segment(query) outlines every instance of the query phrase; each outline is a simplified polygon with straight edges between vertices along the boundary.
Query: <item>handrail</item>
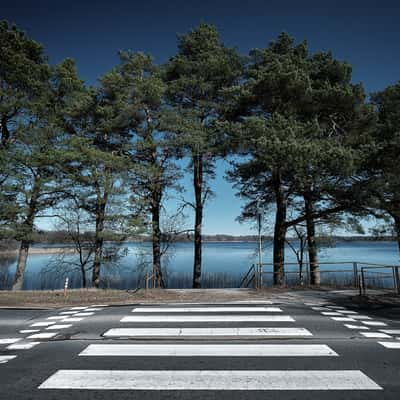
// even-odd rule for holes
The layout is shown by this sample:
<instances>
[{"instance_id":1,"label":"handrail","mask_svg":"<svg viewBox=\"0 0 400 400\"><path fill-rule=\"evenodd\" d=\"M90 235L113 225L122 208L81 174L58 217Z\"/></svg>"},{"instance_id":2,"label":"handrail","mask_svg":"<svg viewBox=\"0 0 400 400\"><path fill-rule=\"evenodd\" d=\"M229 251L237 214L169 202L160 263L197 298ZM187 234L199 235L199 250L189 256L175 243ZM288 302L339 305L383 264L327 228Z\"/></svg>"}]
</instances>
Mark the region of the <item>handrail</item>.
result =
<instances>
[{"instance_id":1,"label":"handrail","mask_svg":"<svg viewBox=\"0 0 400 400\"><path fill-rule=\"evenodd\" d=\"M250 283L255 277L255 268L254 263L249 269L241 281L239 285L239 287L243 287L243 285L251 273L253 273L251 278L247 283L245 287L249 287L248 286Z\"/></svg>"}]
</instances>

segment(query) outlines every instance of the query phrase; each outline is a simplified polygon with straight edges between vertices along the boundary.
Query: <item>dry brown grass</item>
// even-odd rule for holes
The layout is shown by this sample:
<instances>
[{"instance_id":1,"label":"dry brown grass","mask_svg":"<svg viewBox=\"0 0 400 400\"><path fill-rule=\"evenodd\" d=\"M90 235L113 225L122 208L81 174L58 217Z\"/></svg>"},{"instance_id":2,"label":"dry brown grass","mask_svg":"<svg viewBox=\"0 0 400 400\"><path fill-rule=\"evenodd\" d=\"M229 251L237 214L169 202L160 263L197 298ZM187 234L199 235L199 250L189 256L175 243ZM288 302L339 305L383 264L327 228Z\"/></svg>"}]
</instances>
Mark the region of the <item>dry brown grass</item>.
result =
<instances>
[{"instance_id":1,"label":"dry brown grass","mask_svg":"<svg viewBox=\"0 0 400 400\"><path fill-rule=\"evenodd\" d=\"M132 304L142 302L146 303L165 302L200 302L205 303L256 300L262 301L270 298L271 292L248 289L237 290L223 289L174 290L152 289L147 290L142 289L135 291L118 290L84 289L69 290L65 297L62 290L46 291L0 291L0 307L7 307L14 308L18 307L37 308L54 308L75 305L91 305L98 304L121 305Z\"/></svg>"}]
</instances>

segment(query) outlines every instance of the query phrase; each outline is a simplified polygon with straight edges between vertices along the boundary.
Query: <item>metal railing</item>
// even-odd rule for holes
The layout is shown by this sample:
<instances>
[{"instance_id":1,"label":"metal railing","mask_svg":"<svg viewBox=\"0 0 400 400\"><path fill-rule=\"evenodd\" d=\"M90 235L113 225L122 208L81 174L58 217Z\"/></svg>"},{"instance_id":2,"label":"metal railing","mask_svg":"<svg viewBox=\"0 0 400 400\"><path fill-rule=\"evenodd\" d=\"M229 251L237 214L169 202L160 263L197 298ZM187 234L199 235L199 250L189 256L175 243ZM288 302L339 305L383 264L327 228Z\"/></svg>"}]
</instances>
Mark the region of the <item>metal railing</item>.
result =
<instances>
[{"instance_id":1,"label":"metal railing","mask_svg":"<svg viewBox=\"0 0 400 400\"><path fill-rule=\"evenodd\" d=\"M375 286L373 280L376 280L376 277L379 276L380 280L389 281L394 283L389 287L392 289L398 294L400 294L400 272L399 274L400 267L391 265L365 264L365 263L361 265L360 272L360 293L365 295L367 293L367 289L373 289ZM372 273L376 276L369 276L367 275ZM380 272L383 270L389 272Z\"/></svg>"},{"instance_id":2,"label":"metal railing","mask_svg":"<svg viewBox=\"0 0 400 400\"><path fill-rule=\"evenodd\" d=\"M249 269L241 281L239 285L240 288L246 288L250 287L250 284L253 284L253 287L257 287L255 283L256 279L256 274L255 265L253 264Z\"/></svg>"},{"instance_id":3,"label":"metal railing","mask_svg":"<svg viewBox=\"0 0 400 400\"><path fill-rule=\"evenodd\" d=\"M336 261L334 262L324 261L318 263L318 269L321 279L321 285L326 286L359 288L361 294L365 294L367 289L377 288L382 289L395 290L396 293L400 294L400 266L367 263L356 261ZM249 287L252 283L254 288L259 288L273 284L275 275L280 273L273 270L273 263L265 263L261 264L253 264L249 269L243 278L239 287ZM295 262L284 263L283 281L283 285L288 286L311 286L311 274L309 262L304 262L302 266L302 272L299 271L299 264Z\"/></svg>"}]
</instances>

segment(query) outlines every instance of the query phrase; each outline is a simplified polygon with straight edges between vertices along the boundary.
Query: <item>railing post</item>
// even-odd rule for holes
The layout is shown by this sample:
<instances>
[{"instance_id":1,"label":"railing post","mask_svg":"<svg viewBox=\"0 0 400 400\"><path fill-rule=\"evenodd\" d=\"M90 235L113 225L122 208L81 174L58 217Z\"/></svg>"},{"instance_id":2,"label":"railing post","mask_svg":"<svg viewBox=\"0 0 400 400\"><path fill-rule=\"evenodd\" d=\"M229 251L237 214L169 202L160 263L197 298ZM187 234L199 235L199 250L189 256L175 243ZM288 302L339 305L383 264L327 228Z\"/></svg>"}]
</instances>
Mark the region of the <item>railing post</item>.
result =
<instances>
[{"instance_id":1,"label":"railing post","mask_svg":"<svg viewBox=\"0 0 400 400\"><path fill-rule=\"evenodd\" d=\"M394 269L395 282L395 286L396 288L397 294L400 294L400 279L399 270L399 266L396 266L392 269Z\"/></svg>"},{"instance_id":2,"label":"railing post","mask_svg":"<svg viewBox=\"0 0 400 400\"><path fill-rule=\"evenodd\" d=\"M259 273L260 274L259 277L260 289L262 288L263 284L262 269L262 267L263 269L262 264L260 264Z\"/></svg>"},{"instance_id":3,"label":"railing post","mask_svg":"<svg viewBox=\"0 0 400 400\"><path fill-rule=\"evenodd\" d=\"M362 286L362 290L364 296L366 293L365 280L364 271L364 270L361 266L361 274Z\"/></svg>"},{"instance_id":4,"label":"railing post","mask_svg":"<svg viewBox=\"0 0 400 400\"><path fill-rule=\"evenodd\" d=\"M354 282L354 287L357 288L359 283L358 278L358 264L357 262L353 262L353 266Z\"/></svg>"},{"instance_id":5,"label":"railing post","mask_svg":"<svg viewBox=\"0 0 400 400\"><path fill-rule=\"evenodd\" d=\"M149 275L147 271L145 278L145 288L147 291L149 287L147 286L149 286L148 282L149 284Z\"/></svg>"}]
</instances>

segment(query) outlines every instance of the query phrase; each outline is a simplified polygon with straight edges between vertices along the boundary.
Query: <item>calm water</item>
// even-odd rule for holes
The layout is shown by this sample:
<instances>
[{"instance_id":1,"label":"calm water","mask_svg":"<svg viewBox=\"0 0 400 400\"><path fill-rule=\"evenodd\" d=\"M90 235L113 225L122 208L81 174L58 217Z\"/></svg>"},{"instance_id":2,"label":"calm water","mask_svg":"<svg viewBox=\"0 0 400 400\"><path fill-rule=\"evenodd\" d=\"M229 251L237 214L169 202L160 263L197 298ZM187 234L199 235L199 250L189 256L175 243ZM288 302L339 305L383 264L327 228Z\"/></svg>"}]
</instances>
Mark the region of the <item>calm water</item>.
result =
<instances>
[{"instance_id":1,"label":"calm water","mask_svg":"<svg viewBox=\"0 0 400 400\"><path fill-rule=\"evenodd\" d=\"M205 243L203 250L203 287L237 287L241 279L252 263L257 262L257 243ZM338 242L335 247L321 249L320 254L320 262L344 262L340 265L330 265L322 266L323 269L332 270L345 268L349 270L348 274L335 274L328 272L322 275L325 279L346 276L351 282L352 270L352 265L343 263L354 261L391 265L400 265L399 256L396 242ZM70 287L81 287L80 275L69 261L73 261L73 256L68 256L66 264L61 265L55 255L31 255L28 260L24 288L29 290L42 289L57 289L62 288L65 277L70 277ZM143 287L143 277L149 269L148 263L151 249L149 243L128 244L128 254L119 261L118 265L110 265L104 264L102 286L124 289ZM178 243L168 254L164 274L168 287L190 287L192 277L193 247L192 243ZM11 287L13 275L15 271L15 257L0 258L0 289L6 289ZM271 262L272 256L272 244L266 242L263 257L264 262ZM288 247L285 258L288 263L297 261L293 253ZM287 270L297 271L297 266L287 266ZM269 282L269 274L264 279ZM90 271L87 279L90 281ZM297 273L291 276L297 278Z\"/></svg>"}]
</instances>

